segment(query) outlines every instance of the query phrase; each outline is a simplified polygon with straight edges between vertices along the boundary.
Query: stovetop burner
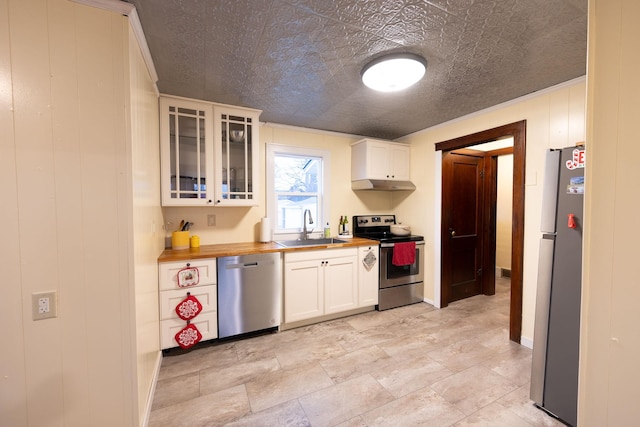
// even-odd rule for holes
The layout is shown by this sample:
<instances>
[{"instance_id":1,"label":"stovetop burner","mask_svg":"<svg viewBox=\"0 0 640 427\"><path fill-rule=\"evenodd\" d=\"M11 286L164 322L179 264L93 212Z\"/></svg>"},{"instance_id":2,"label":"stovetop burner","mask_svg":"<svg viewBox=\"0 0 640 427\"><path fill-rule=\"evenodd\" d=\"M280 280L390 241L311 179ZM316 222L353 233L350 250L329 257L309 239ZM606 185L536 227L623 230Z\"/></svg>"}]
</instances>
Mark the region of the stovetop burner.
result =
<instances>
[{"instance_id":1,"label":"stovetop burner","mask_svg":"<svg viewBox=\"0 0 640 427\"><path fill-rule=\"evenodd\" d=\"M416 235L402 236L393 235L390 230L392 224L396 224L395 215L363 215L361 216L353 216L353 235L357 237L361 237L384 242L401 242L420 241L424 239L423 236Z\"/></svg>"}]
</instances>

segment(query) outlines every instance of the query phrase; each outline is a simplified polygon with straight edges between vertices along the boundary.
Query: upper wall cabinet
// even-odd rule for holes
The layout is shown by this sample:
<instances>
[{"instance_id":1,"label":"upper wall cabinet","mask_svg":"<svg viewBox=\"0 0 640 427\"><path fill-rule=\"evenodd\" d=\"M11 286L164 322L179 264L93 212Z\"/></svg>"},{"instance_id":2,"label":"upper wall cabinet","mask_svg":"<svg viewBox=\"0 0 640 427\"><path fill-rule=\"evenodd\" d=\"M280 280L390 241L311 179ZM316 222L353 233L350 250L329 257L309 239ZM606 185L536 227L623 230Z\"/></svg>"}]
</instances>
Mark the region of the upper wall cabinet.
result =
<instances>
[{"instance_id":1,"label":"upper wall cabinet","mask_svg":"<svg viewBox=\"0 0 640 427\"><path fill-rule=\"evenodd\" d=\"M258 134L259 122L259 111L215 105L214 109L215 127L215 167L216 184L215 193L215 204L222 206L254 206L258 204L258 198L257 191L259 187L255 179L258 175L259 149L259 138Z\"/></svg>"},{"instance_id":2,"label":"upper wall cabinet","mask_svg":"<svg viewBox=\"0 0 640 427\"><path fill-rule=\"evenodd\" d=\"M199 101L178 98L160 97L161 148L161 188L163 206L250 206L258 204L255 181L257 175L258 154L258 143L259 111L232 107Z\"/></svg>"},{"instance_id":3,"label":"upper wall cabinet","mask_svg":"<svg viewBox=\"0 0 640 427\"><path fill-rule=\"evenodd\" d=\"M166 206L204 206L213 204L213 109L211 104L179 99L160 97L160 106L161 172L161 182L162 204Z\"/></svg>"},{"instance_id":4,"label":"upper wall cabinet","mask_svg":"<svg viewBox=\"0 0 640 427\"><path fill-rule=\"evenodd\" d=\"M364 139L352 144L351 172L351 176L352 181L365 180L383 180L406 181L410 180L410 146L406 144L395 143L370 139Z\"/></svg>"}]
</instances>

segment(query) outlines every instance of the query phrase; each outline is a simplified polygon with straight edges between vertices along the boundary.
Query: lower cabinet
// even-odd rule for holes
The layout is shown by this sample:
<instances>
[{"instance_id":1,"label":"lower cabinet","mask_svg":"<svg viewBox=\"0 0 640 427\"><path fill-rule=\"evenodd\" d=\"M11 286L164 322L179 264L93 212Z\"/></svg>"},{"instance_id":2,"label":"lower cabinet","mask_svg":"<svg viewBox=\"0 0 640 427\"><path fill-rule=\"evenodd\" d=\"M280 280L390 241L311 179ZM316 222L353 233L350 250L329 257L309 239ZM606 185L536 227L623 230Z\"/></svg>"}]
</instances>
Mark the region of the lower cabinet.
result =
<instances>
[{"instance_id":1,"label":"lower cabinet","mask_svg":"<svg viewBox=\"0 0 640 427\"><path fill-rule=\"evenodd\" d=\"M378 304L379 286L379 245L373 246L364 246L358 247L358 306L361 307L376 305Z\"/></svg>"},{"instance_id":2,"label":"lower cabinet","mask_svg":"<svg viewBox=\"0 0 640 427\"><path fill-rule=\"evenodd\" d=\"M311 250L288 253L284 255L284 317L285 323L289 323L353 309L359 307L358 286L358 248L341 248L339 249Z\"/></svg>"},{"instance_id":3,"label":"lower cabinet","mask_svg":"<svg viewBox=\"0 0 640 427\"><path fill-rule=\"evenodd\" d=\"M202 335L201 341L214 339L218 337L216 266L216 260L212 258L181 262L159 263L159 300L160 322L160 338L161 350L180 346L174 337L189 323L178 316L176 309L188 296L195 297L203 309L189 321Z\"/></svg>"}]
</instances>

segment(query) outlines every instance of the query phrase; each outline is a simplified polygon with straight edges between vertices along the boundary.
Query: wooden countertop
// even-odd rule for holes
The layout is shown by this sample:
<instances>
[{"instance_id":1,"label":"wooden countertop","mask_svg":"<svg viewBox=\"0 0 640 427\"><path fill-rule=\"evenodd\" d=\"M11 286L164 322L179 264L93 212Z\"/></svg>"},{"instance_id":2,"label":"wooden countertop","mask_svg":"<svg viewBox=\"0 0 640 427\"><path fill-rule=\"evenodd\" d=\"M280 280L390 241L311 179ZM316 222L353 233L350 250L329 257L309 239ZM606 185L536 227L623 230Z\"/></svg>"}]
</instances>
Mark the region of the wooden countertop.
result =
<instances>
[{"instance_id":1,"label":"wooden countertop","mask_svg":"<svg viewBox=\"0 0 640 427\"><path fill-rule=\"evenodd\" d=\"M362 238L354 237L345 239L337 238L345 241L345 243L337 243L313 246L284 247L274 242L263 243L257 242L230 243L226 244L203 245L198 248L192 248L180 250L165 249L158 258L158 263L180 261L194 259L210 258L277 252L288 252L312 250L364 246L370 245L375 246L379 245L378 241Z\"/></svg>"}]
</instances>

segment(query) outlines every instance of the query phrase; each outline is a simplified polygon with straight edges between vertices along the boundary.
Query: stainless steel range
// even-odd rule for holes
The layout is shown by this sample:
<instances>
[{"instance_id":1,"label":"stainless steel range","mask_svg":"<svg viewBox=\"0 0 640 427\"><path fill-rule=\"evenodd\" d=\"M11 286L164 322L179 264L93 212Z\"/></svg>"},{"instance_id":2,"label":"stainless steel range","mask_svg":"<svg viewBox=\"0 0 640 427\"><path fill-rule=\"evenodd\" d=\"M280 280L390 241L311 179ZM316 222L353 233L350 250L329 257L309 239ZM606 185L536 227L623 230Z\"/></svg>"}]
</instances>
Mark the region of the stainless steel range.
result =
<instances>
[{"instance_id":1,"label":"stainless steel range","mask_svg":"<svg viewBox=\"0 0 640 427\"><path fill-rule=\"evenodd\" d=\"M391 234L391 225L396 223L395 215L362 215L353 217L353 236L361 237L380 241L379 303L376 307L379 311L424 301L424 237L417 235L399 236ZM403 256L408 253L409 257ZM394 251L397 252L394 258ZM411 253L415 248L415 253Z\"/></svg>"}]
</instances>

